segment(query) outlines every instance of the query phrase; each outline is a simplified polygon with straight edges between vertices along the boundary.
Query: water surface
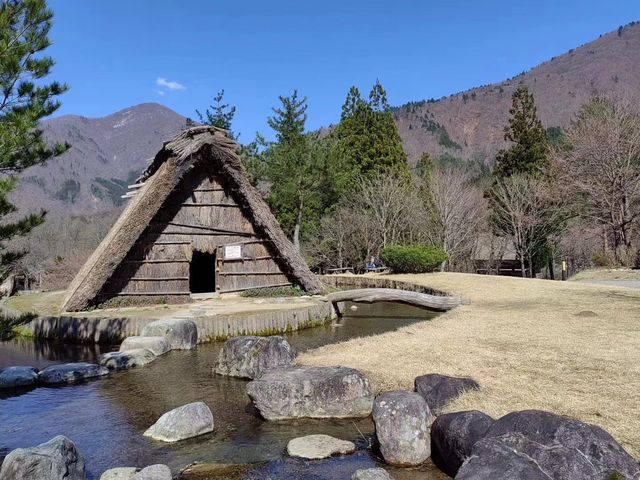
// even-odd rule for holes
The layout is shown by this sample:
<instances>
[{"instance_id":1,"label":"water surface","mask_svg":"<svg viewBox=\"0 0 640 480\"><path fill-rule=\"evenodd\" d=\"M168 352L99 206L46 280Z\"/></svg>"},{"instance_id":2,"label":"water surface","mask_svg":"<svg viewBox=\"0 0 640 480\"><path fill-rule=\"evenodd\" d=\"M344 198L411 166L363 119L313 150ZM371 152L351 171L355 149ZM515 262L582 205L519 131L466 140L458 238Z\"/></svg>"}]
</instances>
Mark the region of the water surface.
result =
<instances>
[{"instance_id":1,"label":"water surface","mask_svg":"<svg viewBox=\"0 0 640 480\"><path fill-rule=\"evenodd\" d=\"M286 478L273 473L279 470L284 476L285 466L279 467L287 442L294 437L315 433L322 433L357 442L360 447L365 448L373 431L371 420L301 420L282 422L266 422L249 413L245 388L248 381L211 374L221 344L207 344L190 351L172 351L145 367L114 374L102 379L71 386L57 387L43 387L21 392L5 392L0 395L0 459L14 448L34 446L62 433L74 441L85 458L89 479L97 479L104 470L119 466L143 466L155 463L168 464L174 472L193 462L247 463L273 461L266 467L274 478ZM347 305L344 317L338 323L287 334L288 340L300 351L361 336L377 334L430 318L435 314L409 306L379 303L371 305L361 305L354 311ZM17 339L0 344L0 368L12 365L32 365L40 368L49 364L71 361L95 361L100 354L118 347L72 346L59 343ZM158 442L142 436L143 432L168 410L193 401L204 401L214 412L215 429L213 433L173 444ZM362 452L351 460L359 465L375 465L376 459L366 452ZM415 479L436 478L418 471L399 471L397 478Z\"/></svg>"}]
</instances>

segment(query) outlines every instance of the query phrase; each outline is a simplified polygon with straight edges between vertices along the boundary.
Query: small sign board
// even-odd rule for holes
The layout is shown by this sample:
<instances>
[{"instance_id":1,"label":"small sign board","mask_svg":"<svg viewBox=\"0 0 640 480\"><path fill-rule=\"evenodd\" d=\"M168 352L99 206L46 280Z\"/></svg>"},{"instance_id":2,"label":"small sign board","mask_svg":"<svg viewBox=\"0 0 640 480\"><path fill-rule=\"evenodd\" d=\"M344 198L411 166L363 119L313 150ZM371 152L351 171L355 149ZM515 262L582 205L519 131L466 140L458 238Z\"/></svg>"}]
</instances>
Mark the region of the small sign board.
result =
<instances>
[{"instance_id":1,"label":"small sign board","mask_svg":"<svg viewBox=\"0 0 640 480\"><path fill-rule=\"evenodd\" d=\"M228 245L224 247L224 260L242 260L242 245Z\"/></svg>"}]
</instances>

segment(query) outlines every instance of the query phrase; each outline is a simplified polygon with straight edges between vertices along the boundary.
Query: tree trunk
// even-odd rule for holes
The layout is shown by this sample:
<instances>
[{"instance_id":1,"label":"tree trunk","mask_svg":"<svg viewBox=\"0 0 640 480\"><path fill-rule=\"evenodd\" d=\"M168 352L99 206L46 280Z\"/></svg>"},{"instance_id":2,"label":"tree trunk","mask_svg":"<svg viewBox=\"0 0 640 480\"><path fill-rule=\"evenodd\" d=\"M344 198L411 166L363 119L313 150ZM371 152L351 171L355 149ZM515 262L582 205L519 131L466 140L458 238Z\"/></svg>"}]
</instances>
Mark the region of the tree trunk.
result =
<instances>
[{"instance_id":1,"label":"tree trunk","mask_svg":"<svg viewBox=\"0 0 640 480\"><path fill-rule=\"evenodd\" d=\"M521 275L524 279L526 276L525 262L524 255L520 255L521 271Z\"/></svg>"},{"instance_id":2,"label":"tree trunk","mask_svg":"<svg viewBox=\"0 0 640 480\"><path fill-rule=\"evenodd\" d=\"M299 200L298 211L295 224L293 238L293 243L297 250L300 251L300 228L302 219L303 201L302 195Z\"/></svg>"}]
</instances>

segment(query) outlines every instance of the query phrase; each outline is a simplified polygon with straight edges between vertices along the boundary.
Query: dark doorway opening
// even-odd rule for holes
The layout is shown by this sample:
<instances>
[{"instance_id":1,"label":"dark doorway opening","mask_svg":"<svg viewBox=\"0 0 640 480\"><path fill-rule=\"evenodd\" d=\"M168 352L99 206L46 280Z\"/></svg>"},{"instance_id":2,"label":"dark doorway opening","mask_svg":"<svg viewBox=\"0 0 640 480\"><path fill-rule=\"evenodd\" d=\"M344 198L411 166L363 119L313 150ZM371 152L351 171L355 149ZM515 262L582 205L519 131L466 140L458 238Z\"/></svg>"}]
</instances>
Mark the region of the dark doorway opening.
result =
<instances>
[{"instance_id":1,"label":"dark doorway opening","mask_svg":"<svg viewBox=\"0 0 640 480\"><path fill-rule=\"evenodd\" d=\"M214 253L209 253L194 251L192 257L190 264L189 284L190 292L193 293L207 293L216 291L215 278L216 257Z\"/></svg>"}]
</instances>

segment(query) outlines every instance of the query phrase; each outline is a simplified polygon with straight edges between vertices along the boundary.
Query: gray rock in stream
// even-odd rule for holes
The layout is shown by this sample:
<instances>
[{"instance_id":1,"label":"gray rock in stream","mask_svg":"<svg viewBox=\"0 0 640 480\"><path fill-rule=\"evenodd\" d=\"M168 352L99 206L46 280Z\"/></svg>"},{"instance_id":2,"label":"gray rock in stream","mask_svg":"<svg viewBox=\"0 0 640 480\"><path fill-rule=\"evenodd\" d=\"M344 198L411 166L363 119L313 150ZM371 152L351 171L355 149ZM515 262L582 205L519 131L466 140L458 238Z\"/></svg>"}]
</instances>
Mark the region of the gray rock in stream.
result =
<instances>
[{"instance_id":1,"label":"gray rock in stream","mask_svg":"<svg viewBox=\"0 0 640 480\"><path fill-rule=\"evenodd\" d=\"M351 480L394 480L387 471L382 468L370 468L368 469L359 469L352 475Z\"/></svg>"},{"instance_id":2,"label":"gray rock in stream","mask_svg":"<svg viewBox=\"0 0 640 480\"><path fill-rule=\"evenodd\" d=\"M287 449L287 453L292 456L309 459L322 459L327 458L333 455L343 455L355 452L356 447L353 442L338 439L328 435L320 434L314 434L296 438L288 442Z\"/></svg>"},{"instance_id":3,"label":"gray rock in stream","mask_svg":"<svg viewBox=\"0 0 640 480\"><path fill-rule=\"evenodd\" d=\"M137 349L135 350L116 352L110 352L105 354L100 357L100 364L105 367L111 370L120 370L143 366L155 361L156 357L150 350L144 349Z\"/></svg>"},{"instance_id":4,"label":"gray rock in stream","mask_svg":"<svg viewBox=\"0 0 640 480\"><path fill-rule=\"evenodd\" d=\"M375 427L376 438L382 455L386 463L394 465L409 466L419 465L427 460L431 454L430 425L433 421L433 417L425 400L418 393L407 391L394 391L381 394L375 399L372 416Z\"/></svg>"},{"instance_id":5,"label":"gray rock in stream","mask_svg":"<svg viewBox=\"0 0 640 480\"><path fill-rule=\"evenodd\" d=\"M365 376L355 369L338 366L328 367L306 366L295 366L279 370L270 371L247 385L247 393L263 417L268 420L279 420L297 418L336 418L367 417L372 411L373 395L369 381Z\"/></svg>"},{"instance_id":6,"label":"gray rock in stream","mask_svg":"<svg viewBox=\"0 0 640 480\"><path fill-rule=\"evenodd\" d=\"M255 336L241 336L229 339L224 344L219 354L218 361L214 368L214 372L219 374L237 377L254 379L259 377L268 370L278 368L289 367L296 356L296 352L286 339L280 336L261 337Z\"/></svg>"},{"instance_id":7,"label":"gray rock in stream","mask_svg":"<svg viewBox=\"0 0 640 480\"><path fill-rule=\"evenodd\" d=\"M125 339L120 346L119 351L128 351L142 349L146 349L152 352L156 356L162 355L168 352L172 349L170 344L165 337L154 337L133 336L125 338Z\"/></svg>"},{"instance_id":8,"label":"gray rock in stream","mask_svg":"<svg viewBox=\"0 0 640 480\"><path fill-rule=\"evenodd\" d=\"M28 366L11 366L0 371L0 388L13 388L31 386L38 382L38 371L36 368Z\"/></svg>"},{"instance_id":9,"label":"gray rock in stream","mask_svg":"<svg viewBox=\"0 0 640 480\"><path fill-rule=\"evenodd\" d=\"M118 467L106 471L100 476L100 480L132 480L135 475L140 469L133 467Z\"/></svg>"},{"instance_id":10,"label":"gray rock in stream","mask_svg":"<svg viewBox=\"0 0 640 480\"><path fill-rule=\"evenodd\" d=\"M132 480L172 480L171 471L168 466L160 464L156 464L147 467L136 473L132 478Z\"/></svg>"},{"instance_id":11,"label":"gray rock in stream","mask_svg":"<svg viewBox=\"0 0 640 480\"><path fill-rule=\"evenodd\" d=\"M191 349L196 346L198 338L196 323L188 319L177 319L169 318L151 322L142 329L141 336L150 336L154 337L159 336L165 337L173 349Z\"/></svg>"},{"instance_id":12,"label":"gray rock in stream","mask_svg":"<svg viewBox=\"0 0 640 480\"><path fill-rule=\"evenodd\" d=\"M144 436L150 437L154 439L166 442L175 442L208 433L213 431L214 427L214 420L212 412L206 404L202 402L195 402L174 409L162 415L148 430L144 432Z\"/></svg>"},{"instance_id":13,"label":"gray rock in stream","mask_svg":"<svg viewBox=\"0 0 640 480\"><path fill-rule=\"evenodd\" d=\"M39 374L39 381L45 384L73 383L87 379L100 377L108 374L109 370L103 366L95 364L85 363L66 363L68 364L52 365L42 370Z\"/></svg>"},{"instance_id":14,"label":"gray rock in stream","mask_svg":"<svg viewBox=\"0 0 640 480\"><path fill-rule=\"evenodd\" d=\"M5 457L0 470L0 479L5 480L86 480L84 461L82 456L77 450L73 442L64 436L57 436L51 440L35 447L27 448L20 448L12 451Z\"/></svg>"}]
</instances>

